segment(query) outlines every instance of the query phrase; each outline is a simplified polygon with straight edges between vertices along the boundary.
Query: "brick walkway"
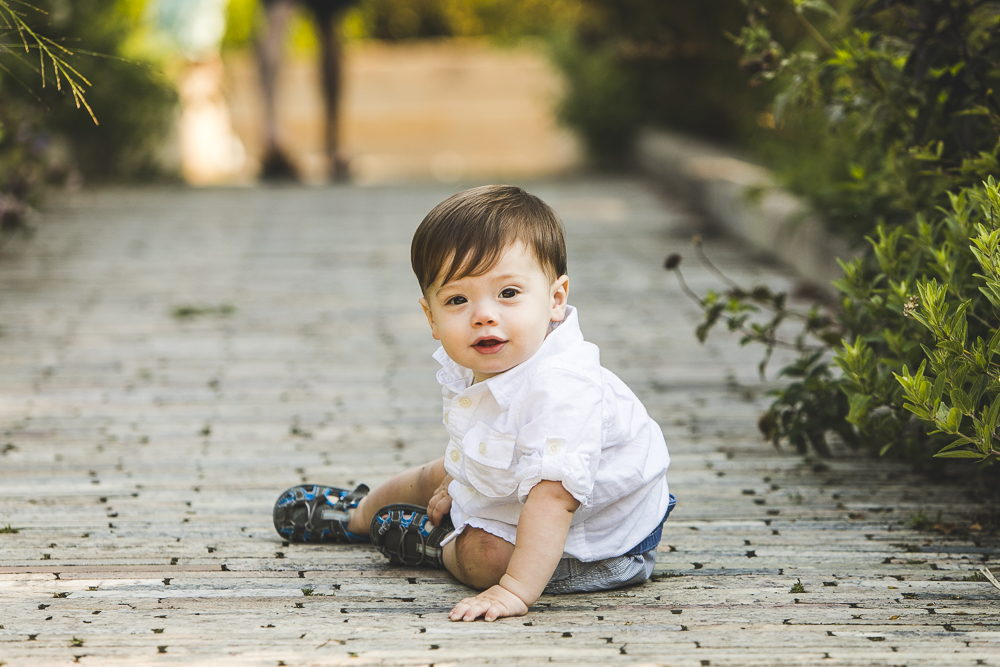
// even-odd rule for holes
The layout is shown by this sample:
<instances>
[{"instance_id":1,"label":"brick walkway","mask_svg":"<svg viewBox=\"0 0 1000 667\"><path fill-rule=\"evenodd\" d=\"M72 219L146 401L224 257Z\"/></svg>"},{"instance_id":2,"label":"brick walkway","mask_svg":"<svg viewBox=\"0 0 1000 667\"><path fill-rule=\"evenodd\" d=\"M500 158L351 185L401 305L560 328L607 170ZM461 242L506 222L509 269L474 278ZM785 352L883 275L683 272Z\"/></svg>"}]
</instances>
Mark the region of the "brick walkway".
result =
<instances>
[{"instance_id":1,"label":"brick walkway","mask_svg":"<svg viewBox=\"0 0 1000 667\"><path fill-rule=\"evenodd\" d=\"M898 467L843 457L822 464L772 449L755 434L755 416L766 401L756 384L756 355L721 334L702 348L691 333L698 316L660 266L665 253L686 248L688 215L638 181L566 180L532 187L565 217L570 246L571 302L580 307L583 332L602 347L604 363L631 385L663 427L672 453L671 485L681 502L665 529L654 582L618 592L542 598L527 617L489 624L449 624L444 612L468 591L437 571L391 569L370 548L284 546L270 527L270 506L279 491L304 479L334 484L377 483L401 468L438 456L443 444L433 350L408 264L409 235L426 211L451 191L433 187L203 190L113 190L74 196L53 206L30 243L11 244L0 255L0 509L0 549L0 664L185 665L516 665L1000 665L999 592L965 578L998 552L995 539L957 530L952 536L907 530L905 521L919 511L953 521L976 508L976 494L954 486L933 486ZM787 279L746 259L734 245L714 241L709 250L735 277L787 286ZM712 277L687 262L688 282L704 291Z\"/></svg>"}]
</instances>

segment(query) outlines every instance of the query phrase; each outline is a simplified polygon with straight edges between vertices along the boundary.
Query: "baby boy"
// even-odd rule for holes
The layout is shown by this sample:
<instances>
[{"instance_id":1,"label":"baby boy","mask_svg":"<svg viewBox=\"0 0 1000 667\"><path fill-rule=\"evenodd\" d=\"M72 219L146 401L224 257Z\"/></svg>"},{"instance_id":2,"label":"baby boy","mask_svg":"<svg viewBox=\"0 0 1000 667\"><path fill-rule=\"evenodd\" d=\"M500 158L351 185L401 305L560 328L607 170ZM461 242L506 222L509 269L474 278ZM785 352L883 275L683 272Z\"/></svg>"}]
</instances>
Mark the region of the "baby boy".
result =
<instances>
[{"instance_id":1,"label":"baby boy","mask_svg":"<svg viewBox=\"0 0 1000 667\"><path fill-rule=\"evenodd\" d=\"M411 261L423 294L420 302L434 338L442 344L436 353L449 441L442 458L398 474L372 491L364 484L353 490L303 484L283 492L274 508L275 527L287 540L302 542L359 542L368 540L395 565L444 567L461 582L482 592L459 602L450 612L450 619L467 621L524 615L540 595L611 589L643 582L652 575L662 524L674 504L664 476L670 460L661 431L626 384L600 365L599 348L583 339L576 309L568 305L569 284L563 229L553 210L538 198L514 186L485 186L458 193L439 204L423 219L412 240Z\"/></svg>"}]
</instances>

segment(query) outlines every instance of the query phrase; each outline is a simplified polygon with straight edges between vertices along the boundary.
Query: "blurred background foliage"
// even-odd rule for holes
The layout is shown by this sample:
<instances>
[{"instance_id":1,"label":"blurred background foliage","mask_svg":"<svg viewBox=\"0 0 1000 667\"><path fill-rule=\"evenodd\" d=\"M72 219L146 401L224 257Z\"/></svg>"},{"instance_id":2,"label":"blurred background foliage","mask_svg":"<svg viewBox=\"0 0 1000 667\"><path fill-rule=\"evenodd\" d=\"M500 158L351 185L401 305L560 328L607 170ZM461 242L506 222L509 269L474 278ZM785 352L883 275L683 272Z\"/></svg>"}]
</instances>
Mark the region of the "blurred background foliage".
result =
<instances>
[{"instance_id":1,"label":"blurred background foliage","mask_svg":"<svg viewBox=\"0 0 1000 667\"><path fill-rule=\"evenodd\" d=\"M745 24L746 8L740 0L719 0L713 3L640 0L362 0L344 16L344 33L350 39L406 40L449 37L488 37L499 44L527 37L543 37L555 62L567 80L566 94L559 108L560 118L579 134L594 164L602 168L621 168L629 162L633 138L642 125L666 126L719 141L748 145L768 100L768 92L753 86L739 65L740 51L733 38ZM249 46L261 19L257 0L230 0L225 45L233 49ZM317 45L309 14L301 11L290 37L292 50L315 51ZM795 20L785 21L777 28L784 38L801 39L804 32Z\"/></svg>"},{"instance_id":2,"label":"blurred background foliage","mask_svg":"<svg viewBox=\"0 0 1000 667\"><path fill-rule=\"evenodd\" d=\"M171 131L176 94L163 72L164 58L150 49L143 18L143 0L33 0L32 5L10 4L34 30L70 51L63 56L92 85L84 87L84 95L98 123L83 109L78 109L64 82L60 92L49 67L43 85L36 48L25 54L18 32L0 26L0 35L10 50L0 55L0 174L0 218L8 229L21 223L28 206L36 203L45 184L70 181L148 178L163 175L162 157L164 138Z\"/></svg>"},{"instance_id":3,"label":"blurred background foliage","mask_svg":"<svg viewBox=\"0 0 1000 667\"><path fill-rule=\"evenodd\" d=\"M752 134L759 114L767 105L768 93L753 86L739 66L740 51L730 36L740 33L747 11L741 0L718 0L714 2L655 2L647 0L583 0L575 27L556 38L553 47L555 59L568 80L568 92L560 108L561 117L580 134L593 160L601 167L616 167L628 163L634 137L642 125L660 126L688 132L716 141L745 145Z\"/></svg>"},{"instance_id":4,"label":"blurred background foliage","mask_svg":"<svg viewBox=\"0 0 1000 667\"><path fill-rule=\"evenodd\" d=\"M857 245L880 224L910 224L918 213L928 214L949 205L947 192L981 185L989 175L996 175L1000 101L1000 3L980 0L859 0L827 2L750 2L749 20L738 41L746 50L742 62L775 98L768 110L774 129L755 141L760 156L775 167L792 188L810 197L832 227ZM805 44L788 44L770 28L778 12L796 17L807 30Z\"/></svg>"},{"instance_id":5,"label":"blurred background foliage","mask_svg":"<svg viewBox=\"0 0 1000 667\"><path fill-rule=\"evenodd\" d=\"M498 42L518 39L529 36L544 36L574 28L585 9L580 0L362 0L344 16L343 32L347 39L371 39L394 41L456 37L488 37ZM259 0L229 0L227 30L224 45L230 48L249 47L261 20ZM290 34L291 48L305 51L317 48L315 33L309 14L303 10Z\"/></svg>"},{"instance_id":6,"label":"blurred background foliage","mask_svg":"<svg viewBox=\"0 0 1000 667\"><path fill-rule=\"evenodd\" d=\"M99 124L75 107L72 98L53 87L51 75L43 87L35 52L22 59L12 50L0 54L0 191L0 219L8 226L17 225L46 183L144 179L176 176L168 153L177 118L176 73L184 65L174 46L152 27L157 0L32 0L30 5L6 0L39 33L74 52L68 59L91 84L84 92ZM344 16L343 31L348 39L401 40L486 37L500 43L572 30L584 9L579 0L362 0ZM251 50L263 16L259 0L229 0L223 48ZM311 13L301 10L288 34L292 54L315 53L318 45ZM7 44L20 44L19 35L0 21L0 38Z\"/></svg>"}]
</instances>

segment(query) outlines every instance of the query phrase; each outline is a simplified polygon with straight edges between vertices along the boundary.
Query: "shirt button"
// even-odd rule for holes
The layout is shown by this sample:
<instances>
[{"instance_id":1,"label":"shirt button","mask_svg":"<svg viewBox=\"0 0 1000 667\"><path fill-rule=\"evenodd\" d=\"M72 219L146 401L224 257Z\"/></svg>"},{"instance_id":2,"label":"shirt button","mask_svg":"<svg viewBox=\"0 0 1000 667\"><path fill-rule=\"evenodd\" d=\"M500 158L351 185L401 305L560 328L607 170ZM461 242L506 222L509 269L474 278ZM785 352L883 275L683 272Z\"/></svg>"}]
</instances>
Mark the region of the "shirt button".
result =
<instances>
[{"instance_id":1,"label":"shirt button","mask_svg":"<svg viewBox=\"0 0 1000 667\"><path fill-rule=\"evenodd\" d=\"M452 450L450 454L450 458L453 462L457 462L458 461L460 457L460 453L456 450Z\"/></svg>"},{"instance_id":2,"label":"shirt button","mask_svg":"<svg viewBox=\"0 0 1000 667\"><path fill-rule=\"evenodd\" d=\"M548 446L548 452L551 454L557 454L559 450L559 445L556 443L550 443Z\"/></svg>"},{"instance_id":3,"label":"shirt button","mask_svg":"<svg viewBox=\"0 0 1000 667\"><path fill-rule=\"evenodd\" d=\"M459 403L460 407L468 409L471 406L472 402L468 397L462 397L459 401Z\"/></svg>"},{"instance_id":4,"label":"shirt button","mask_svg":"<svg viewBox=\"0 0 1000 667\"><path fill-rule=\"evenodd\" d=\"M479 450L480 454L485 454L486 452L486 443L482 441L479 445Z\"/></svg>"}]
</instances>

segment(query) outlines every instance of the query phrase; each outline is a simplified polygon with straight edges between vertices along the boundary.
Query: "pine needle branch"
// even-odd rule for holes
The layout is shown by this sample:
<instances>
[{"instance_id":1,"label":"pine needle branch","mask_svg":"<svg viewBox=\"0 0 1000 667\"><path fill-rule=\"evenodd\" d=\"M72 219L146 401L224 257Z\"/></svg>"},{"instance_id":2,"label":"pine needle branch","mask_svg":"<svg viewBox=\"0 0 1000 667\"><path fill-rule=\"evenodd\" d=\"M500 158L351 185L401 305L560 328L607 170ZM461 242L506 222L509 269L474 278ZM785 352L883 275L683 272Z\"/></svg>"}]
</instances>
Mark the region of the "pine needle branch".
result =
<instances>
[{"instance_id":1,"label":"pine needle branch","mask_svg":"<svg viewBox=\"0 0 1000 667\"><path fill-rule=\"evenodd\" d=\"M62 92L64 80L72 95L77 108L85 108L95 124L99 124L95 114L86 99L86 88L91 86L91 82L66 60L75 56L74 52L49 38L35 32L25 20L22 12L11 7L11 1L43 13L40 9L22 0L0 0L0 18L8 29L16 30L26 54L33 48L38 48L39 66L35 71L40 75L42 88L46 86L46 76L47 64L52 68L56 89ZM10 52L5 47L4 52Z\"/></svg>"}]
</instances>

